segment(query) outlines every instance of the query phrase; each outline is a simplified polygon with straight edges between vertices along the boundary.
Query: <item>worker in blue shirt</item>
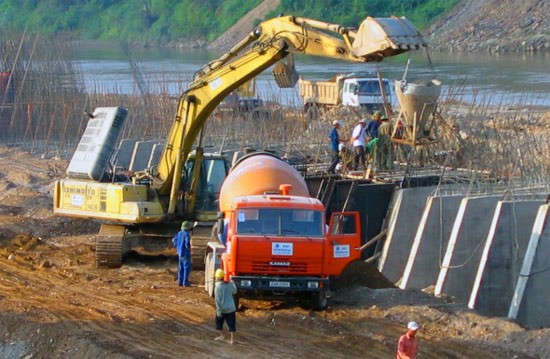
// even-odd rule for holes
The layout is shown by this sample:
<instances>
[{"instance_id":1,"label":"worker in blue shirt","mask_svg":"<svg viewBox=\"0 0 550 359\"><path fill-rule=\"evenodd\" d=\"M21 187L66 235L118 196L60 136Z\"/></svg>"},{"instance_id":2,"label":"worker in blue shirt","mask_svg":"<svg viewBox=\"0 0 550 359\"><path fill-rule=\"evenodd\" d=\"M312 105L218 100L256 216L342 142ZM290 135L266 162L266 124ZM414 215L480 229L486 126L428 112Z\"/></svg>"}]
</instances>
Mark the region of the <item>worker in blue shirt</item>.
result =
<instances>
[{"instance_id":1,"label":"worker in blue shirt","mask_svg":"<svg viewBox=\"0 0 550 359\"><path fill-rule=\"evenodd\" d=\"M172 242L176 248L178 255L179 259L178 272L178 285L181 286L190 287L189 277L191 270L191 240L190 231L193 227L191 222L185 220L182 224L181 229L172 240Z\"/></svg>"},{"instance_id":2,"label":"worker in blue shirt","mask_svg":"<svg viewBox=\"0 0 550 359\"><path fill-rule=\"evenodd\" d=\"M335 174L335 169L339 161L339 151L338 147L341 141L340 141L338 129L340 128L340 123L338 120L334 120L332 124L332 128L330 132L328 137L330 141L331 153L331 163L326 172L330 174Z\"/></svg>"},{"instance_id":3,"label":"worker in blue shirt","mask_svg":"<svg viewBox=\"0 0 550 359\"><path fill-rule=\"evenodd\" d=\"M365 131L366 142L368 142L373 139L378 137L378 130L381 124L382 113L380 111L376 111L373 115L373 119L368 123L366 128Z\"/></svg>"}]
</instances>

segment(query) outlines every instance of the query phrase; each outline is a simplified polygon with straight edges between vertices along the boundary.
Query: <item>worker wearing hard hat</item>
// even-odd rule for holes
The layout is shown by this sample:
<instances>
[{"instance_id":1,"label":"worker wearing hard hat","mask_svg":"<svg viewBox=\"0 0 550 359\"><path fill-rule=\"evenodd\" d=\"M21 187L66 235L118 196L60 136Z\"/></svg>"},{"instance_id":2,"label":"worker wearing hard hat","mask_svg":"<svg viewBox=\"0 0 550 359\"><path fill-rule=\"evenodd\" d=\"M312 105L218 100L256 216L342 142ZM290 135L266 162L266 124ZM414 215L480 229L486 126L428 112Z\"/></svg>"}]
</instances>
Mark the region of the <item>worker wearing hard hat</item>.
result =
<instances>
[{"instance_id":1,"label":"worker wearing hard hat","mask_svg":"<svg viewBox=\"0 0 550 359\"><path fill-rule=\"evenodd\" d=\"M339 157L340 161L337 167L337 170L343 173L345 173L350 170L353 165L354 157L354 155L352 151L348 150L347 146L343 143L340 143L338 149L339 147Z\"/></svg>"},{"instance_id":2,"label":"worker wearing hard hat","mask_svg":"<svg viewBox=\"0 0 550 359\"><path fill-rule=\"evenodd\" d=\"M187 221L184 221L181 226L181 230L172 238L172 243L176 248L178 256L178 285L181 286L190 287L191 285L189 279L190 274L191 270L191 237L190 232L193 226L191 222Z\"/></svg>"},{"instance_id":3,"label":"worker wearing hard hat","mask_svg":"<svg viewBox=\"0 0 550 359\"><path fill-rule=\"evenodd\" d=\"M215 324L216 328L219 332L219 336L214 339L217 340L225 340L223 329L224 320L227 324L230 336L228 343L233 344L235 339L234 337L236 330L236 305L233 296L238 292L235 284L232 280L226 281L225 278L225 273L223 269L217 269L214 275L216 283L214 293L216 308L216 313Z\"/></svg>"},{"instance_id":4,"label":"worker wearing hard hat","mask_svg":"<svg viewBox=\"0 0 550 359\"><path fill-rule=\"evenodd\" d=\"M398 345L396 359L416 359L419 349L419 339L415 336L420 326L416 321L410 321L407 326L407 332L400 337L398 341Z\"/></svg>"},{"instance_id":5,"label":"worker wearing hard hat","mask_svg":"<svg viewBox=\"0 0 550 359\"><path fill-rule=\"evenodd\" d=\"M366 140L367 142L374 138L378 138L378 130L381 124L382 113L380 111L376 111L373 115L373 119L368 123L366 128L365 130L365 134Z\"/></svg>"}]
</instances>

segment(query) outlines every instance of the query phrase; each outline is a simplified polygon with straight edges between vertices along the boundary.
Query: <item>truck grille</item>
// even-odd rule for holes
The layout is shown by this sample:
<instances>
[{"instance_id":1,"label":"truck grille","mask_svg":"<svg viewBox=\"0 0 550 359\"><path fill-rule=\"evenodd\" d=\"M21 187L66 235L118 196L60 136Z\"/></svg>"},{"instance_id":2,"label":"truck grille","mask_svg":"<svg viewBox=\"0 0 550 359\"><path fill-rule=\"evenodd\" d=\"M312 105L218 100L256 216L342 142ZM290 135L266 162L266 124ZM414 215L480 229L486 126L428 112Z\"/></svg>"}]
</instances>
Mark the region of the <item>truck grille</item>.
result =
<instances>
[{"instance_id":1,"label":"truck grille","mask_svg":"<svg viewBox=\"0 0 550 359\"><path fill-rule=\"evenodd\" d=\"M301 274L313 272L320 272L321 268L321 263L296 262L290 261L290 266L282 265L271 265L269 261L266 262L262 261L254 261L246 263L240 263L239 268L239 272L246 273L251 273L257 274L261 273L270 274L270 273L279 274L285 273L286 274Z\"/></svg>"}]
</instances>

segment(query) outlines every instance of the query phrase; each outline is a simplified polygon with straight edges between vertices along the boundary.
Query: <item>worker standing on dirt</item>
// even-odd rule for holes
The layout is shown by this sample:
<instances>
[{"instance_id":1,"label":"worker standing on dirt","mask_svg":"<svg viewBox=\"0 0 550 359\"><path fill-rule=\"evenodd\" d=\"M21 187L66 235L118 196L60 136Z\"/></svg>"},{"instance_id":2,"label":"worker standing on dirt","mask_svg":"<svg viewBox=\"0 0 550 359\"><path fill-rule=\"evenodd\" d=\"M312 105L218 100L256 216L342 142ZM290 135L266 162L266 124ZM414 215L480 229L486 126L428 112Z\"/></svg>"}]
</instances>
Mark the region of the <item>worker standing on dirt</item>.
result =
<instances>
[{"instance_id":1,"label":"worker standing on dirt","mask_svg":"<svg viewBox=\"0 0 550 359\"><path fill-rule=\"evenodd\" d=\"M398 341L398 345L396 359L416 359L419 349L419 340L416 336L417 331L421 326L416 322L412 321L407 324L407 332L400 337Z\"/></svg>"},{"instance_id":2,"label":"worker standing on dirt","mask_svg":"<svg viewBox=\"0 0 550 359\"><path fill-rule=\"evenodd\" d=\"M189 279L190 274L191 270L191 237L190 232L192 228L192 223L188 221L184 221L181 226L181 229L172 240L173 245L175 246L177 251L179 260L178 269L178 285L181 286L190 287L191 285Z\"/></svg>"},{"instance_id":3,"label":"worker standing on dirt","mask_svg":"<svg viewBox=\"0 0 550 359\"><path fill-rule=\"evenodd\" d=\"M216 281L214 293L216 308L216 313L215 324L216 328L219 332L219 336L213 340L225 340L223 329L224 320L227 324L230 335L229 343L234 344L234 334L236 331L236 307L233 295L237 293L237 288L233 280L225 281L225 272L221 269L217 269L214 275Z\"/></svg>"}]
</instances>

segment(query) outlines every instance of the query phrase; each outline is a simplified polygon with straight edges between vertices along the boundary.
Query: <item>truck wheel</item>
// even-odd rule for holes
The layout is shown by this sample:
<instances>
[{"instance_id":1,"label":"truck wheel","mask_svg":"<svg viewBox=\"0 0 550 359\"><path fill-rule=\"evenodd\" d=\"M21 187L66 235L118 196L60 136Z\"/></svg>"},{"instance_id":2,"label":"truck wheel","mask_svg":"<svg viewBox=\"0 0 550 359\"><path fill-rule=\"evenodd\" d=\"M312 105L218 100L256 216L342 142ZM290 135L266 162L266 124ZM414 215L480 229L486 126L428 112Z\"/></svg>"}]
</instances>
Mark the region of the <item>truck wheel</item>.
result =
<instances>
[{"instance_id":1,"label":"truck wheel","mask_svg":"<svg viewBox=\"0 0 550 359\"><path fill-rule=\"evenodd\" d=\"M214 297L214 287L213 258L213 253L208 253L206 258L205 277L205 289L210 297Z\"/></svg>"},{"instance_id":2,"label":"truck wheel","mask_svg":"<svg viewBox=\"0 0 550 359\"><path fill-rule=\"evenodd\" d=\"M320 291L313 293L310 299L310 302L312 309L317 310L322 310L326 309L328 302L326 289L321 289Z\"/></svg>"}]
</instances>

